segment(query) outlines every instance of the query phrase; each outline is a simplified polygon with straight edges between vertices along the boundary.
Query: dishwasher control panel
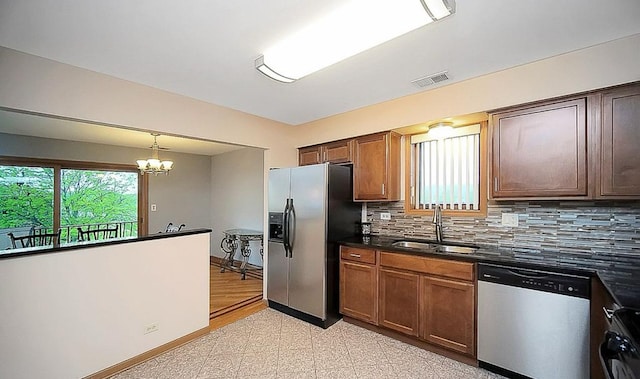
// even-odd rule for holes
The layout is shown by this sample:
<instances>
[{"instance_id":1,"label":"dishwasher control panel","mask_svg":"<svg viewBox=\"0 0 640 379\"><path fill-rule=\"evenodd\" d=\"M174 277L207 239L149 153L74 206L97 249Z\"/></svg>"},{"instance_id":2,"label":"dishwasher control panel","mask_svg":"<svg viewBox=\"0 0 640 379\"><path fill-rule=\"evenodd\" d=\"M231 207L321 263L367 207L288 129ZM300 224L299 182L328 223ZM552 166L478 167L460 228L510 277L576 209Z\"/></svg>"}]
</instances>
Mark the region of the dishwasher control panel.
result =
<instances>
[{"instance_id":1,"label":"dishwasher control panel","mask_svg":"<svg viewBox=\"0 0 640 379\"><path fill-rule=\"evenodd\" d=\"M478 264L478 280L483 281L512 286L548 292L583 298L590 298L590 281L588 277L564 274L544 271L489 264Z\"/></svg>"}]
</instances>

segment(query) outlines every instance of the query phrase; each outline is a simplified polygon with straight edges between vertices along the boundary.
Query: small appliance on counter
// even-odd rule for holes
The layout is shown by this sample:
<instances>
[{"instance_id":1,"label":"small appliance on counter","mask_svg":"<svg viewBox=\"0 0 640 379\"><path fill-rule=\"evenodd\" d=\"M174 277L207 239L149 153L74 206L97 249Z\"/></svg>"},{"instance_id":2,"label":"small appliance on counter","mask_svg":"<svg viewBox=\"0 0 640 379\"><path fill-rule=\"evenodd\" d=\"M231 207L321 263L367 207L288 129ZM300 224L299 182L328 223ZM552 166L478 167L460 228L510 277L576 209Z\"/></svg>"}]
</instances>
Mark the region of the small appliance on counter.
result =
<instances>
[{"instance_id":1,"label":"small appliance on counter","mask_svg":"<svg viewBox=\"0 0 640 379\"><path fill-rule=\"evenodd\" d=\"M371 235L371 222L361 222L360 225L360 232L363 237L366 237Z\"/></svg>"}]
</instances>

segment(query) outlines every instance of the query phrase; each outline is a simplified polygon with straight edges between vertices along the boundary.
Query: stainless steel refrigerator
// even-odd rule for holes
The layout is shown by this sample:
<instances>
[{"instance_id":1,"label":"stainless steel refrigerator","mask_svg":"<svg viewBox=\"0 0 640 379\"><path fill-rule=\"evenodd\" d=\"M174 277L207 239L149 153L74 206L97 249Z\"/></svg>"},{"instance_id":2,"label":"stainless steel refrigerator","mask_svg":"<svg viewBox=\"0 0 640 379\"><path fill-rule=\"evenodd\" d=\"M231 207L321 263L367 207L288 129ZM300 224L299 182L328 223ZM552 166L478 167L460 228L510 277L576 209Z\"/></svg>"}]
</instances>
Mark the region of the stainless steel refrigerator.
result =
<instances>
[{"instance_id":1,"label":"stainless steel refrigerator","mask_svg":"<svg viewBox=\"0 0 640 379\"><path fill-rule=\"evenodd\" d=\"M325 328L339 319L338 307L339 299L339 239L356 235L358 223L361 217L361 206L352 201L352 176L351 167L325 164L320 164L292 168L274 169L269 172L269 235L267 265L267 296L270 307Z\"/></svg>"}]
</instances>

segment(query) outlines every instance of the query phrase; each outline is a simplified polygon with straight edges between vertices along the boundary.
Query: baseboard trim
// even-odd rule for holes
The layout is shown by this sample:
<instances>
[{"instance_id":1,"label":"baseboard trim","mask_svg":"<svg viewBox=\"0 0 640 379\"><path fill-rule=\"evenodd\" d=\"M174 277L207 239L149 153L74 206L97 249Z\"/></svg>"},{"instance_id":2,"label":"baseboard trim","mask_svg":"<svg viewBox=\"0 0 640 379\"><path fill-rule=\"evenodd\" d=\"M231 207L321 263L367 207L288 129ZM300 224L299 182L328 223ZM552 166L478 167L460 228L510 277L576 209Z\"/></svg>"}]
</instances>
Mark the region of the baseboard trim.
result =
<instances>
[{"instance_id":1,"label":"baseboard trim","mask_svg":"<svg viewBox=\"0 0 640 379\"><path fill-rule=\"evenodd\" d=\"M157 347L153 349L105 369L85 377L84 379L103 379L123 371L157 356L168 351L185 344L197 338L209 333L210 327L208 326L203 328L172 341Z\"/></svg>"}]
</instances>

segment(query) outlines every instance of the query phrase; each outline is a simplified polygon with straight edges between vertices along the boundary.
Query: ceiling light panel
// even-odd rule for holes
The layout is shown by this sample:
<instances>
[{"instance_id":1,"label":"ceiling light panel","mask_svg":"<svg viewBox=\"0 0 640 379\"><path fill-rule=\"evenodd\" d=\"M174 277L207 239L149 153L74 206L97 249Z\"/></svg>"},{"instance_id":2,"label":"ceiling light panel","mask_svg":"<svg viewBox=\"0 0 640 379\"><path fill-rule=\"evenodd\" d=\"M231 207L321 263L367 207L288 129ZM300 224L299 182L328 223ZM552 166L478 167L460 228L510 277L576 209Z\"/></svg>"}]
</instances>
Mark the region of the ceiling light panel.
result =
<instances>
[{"instance_id":1,"label":"ceiling light panel","mask_svg":"<svg viewBox=\"0 0 640 379\"><path fill-rule=\"evenodd\" d=\"M295 80L354 55L425 25L433 21L425 11L423 3L419 0L352 0L265 51L263 63L272 71L283 77ZM434 16L442 14L442 9L437 7L430 11ZM443 0L429 0L427 2L440 2Z\"/></svg>"}]
</instances>

